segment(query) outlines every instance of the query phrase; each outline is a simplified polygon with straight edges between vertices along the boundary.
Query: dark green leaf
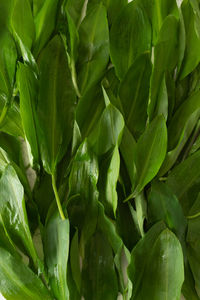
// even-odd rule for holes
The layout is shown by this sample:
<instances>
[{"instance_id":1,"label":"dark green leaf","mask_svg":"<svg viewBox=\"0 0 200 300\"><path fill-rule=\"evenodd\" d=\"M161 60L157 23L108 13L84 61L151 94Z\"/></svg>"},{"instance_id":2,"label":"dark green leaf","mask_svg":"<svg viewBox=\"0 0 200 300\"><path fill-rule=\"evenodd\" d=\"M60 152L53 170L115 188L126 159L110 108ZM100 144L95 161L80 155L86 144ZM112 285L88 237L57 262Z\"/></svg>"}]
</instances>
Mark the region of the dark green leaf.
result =
<instances>
[{"instance_id":1,"label":"dark green leaf","mask_svg":"<svg viewBox=\"0 0 200 300\"><path fill-rule=\"evenodd\" d=\"M154 64L151 81L150 96L150 100L148 110L150 121L156 116L156 111L160 111L157 107L159 104L158 100L160 95L160 87L162 83L164 74L167 70L172 71L175 67L177 63L178 59L178 34L179 24L175 16L169 15L165 20L162 26L157 43L155 46L154 55Z\"/></svg>"},{"instance_id":2,"label":"dark green leaf","mask_svg":"<svg viewBox=\"0 0 200 300\"><path fill-rule=\"evenodd\" d=\"M131 280L133 283L133 293L131 299L138 300L145 300L150 299L163 300L164 297L167 300L175 300L180 299L181 289L184 278L183 256L181 246L178 240L172 232L167 229L163 230L163 225L158 223L152 227L141 241L137 245L133 250L131 254L131 263L129 267L129 273Z\"/></svg>"},{"instance_id":3,"label":"dark green leaf","mask_svg":"<svg viewBox=\"0 0 200 300\"><path fill-rule=\"evenodd\" d=\"M135 158L136 170L136 187L134 191L134 195L138 194L145 186L149 182L155 177L159 170L161 166L166 154L167 142L167 131L165 121L163 116L158 116L152 121L138 141L136 148Z\"/></svg>"},{"instance_id":4,"label":"dark green leaf","mask_svg":"<svg viewBox=\"0 0 200 300\"><path fill-rule=\"evenodd\" d=\"M94 6L87 12L86 16L80 26L79 31L80 42L79 45L79 56L77 64L78 81L79 87L81 94L84 94L88 90L101 79L103 75L109 59L109 37L108 26L105 7L101 3Z\"/></svg>"},{"instance_id":5,"label":"dark green leaf","mask_svg":"<svg viewBox=\"0 0 200 300\"><path fill-rule=\"evenodd\" d=\"M193 198L191 194L192 194L191 190L194 189L194 185L195 185L200 182L200 171L199 167L200 159L200 151L197 151L197 152L190 156L185 160L179 164L172 170L167 179L167 184L171 189L173 192L177 197L181 203L185 214L188 215L188 212L192 205Z\"/></svg>"},{"instance_id":6,"label":"dark green leaf","mask_svg":"<svg viewBox=\"0 0 200 300\"><path fill-rule=\"evenodd\" d=\"M183 214L182 208L176 197L172 192L167 185L161 182L155 181L152 185L151 192L149 196L148 206L149 220L154 223L161 220L165 221L170 230L174 231L177 236L182 244L184 243L187 224L186 219Z\"/></svg>"},{"instance_id":7,"label":"dark green leaf","mask_svg":"<svg viewBox=\"0 0 200 300\"><path fill-rule=\"evenodd\" d=\"M127 5L125 7L115 21L111 29L110 34L110 48L111 58L116 70L117 76L121 79L123 79L126 73L137 57L144 52L150 49L151 43L151 26L145 11L141 9L139 5L138 6L135 0Z\"/></svg>"},{"instance_id":8,"label":"dark green leaf","mask_svg":"<svg viewBox=\"0 0 200 300\"><path fill-rule=\"evenodd\" d=\"M150 56L147 52L138 58L129 69L121 83L119 90L120 99L121 101L127 126L133 135L136 139L144 130L146 125L147 115L147 107L148 101L150 80L151 70L151 63Z\"/></svg>"}]
</instances>

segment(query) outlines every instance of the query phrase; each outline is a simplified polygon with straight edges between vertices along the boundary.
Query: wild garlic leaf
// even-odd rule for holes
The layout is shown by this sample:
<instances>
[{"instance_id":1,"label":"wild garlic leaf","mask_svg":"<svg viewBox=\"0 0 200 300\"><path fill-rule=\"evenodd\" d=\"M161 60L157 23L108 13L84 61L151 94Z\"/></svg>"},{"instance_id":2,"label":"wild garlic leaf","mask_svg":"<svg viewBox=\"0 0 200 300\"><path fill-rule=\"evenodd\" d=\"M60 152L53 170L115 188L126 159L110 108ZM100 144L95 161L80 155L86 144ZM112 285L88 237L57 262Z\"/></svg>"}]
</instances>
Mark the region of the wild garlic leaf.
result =
<instances>
[{"instance_id":1,"label":"wild garlic leaf","mask_svg":"<svg viewBox=\"0 0 200 300\"><path fill-rule=\"evenodd\" d=\"M102 78L109 60L109 36L108 25L105 7L100 3L91 7L91 9L87 10L87 13L80 26L78 31L80 40L79 43L79 49L78 51L79 55L77 63L78 84L80 91L81 95L84 95L86 91L87 91Z\"/></svg>"},{"instance_id":2,"label":"wild garlic leaf","mask_svg":"<svg viewBox=\"0 0 200 300\"><path fill-rule=\"evenodd\" d=\"M117 76L122 80L126 73L138 56L145 52L149 50L151 45L151 26L147 15L145 11L140 8L136 1L133 1L124 7L119 15L116 19L111 28L110 35L110 53L112 62L115 67Z\"/></svg>"},{"instance_id":3,"label":"wild garlic leaf","mask_svg":"<svg viewBox=\"0 0 200 300\"><path fill-rule=\"evenodd\" d=\"M152 227L140 242L136 245L131 254L131 262L129 266L129 275L133 285L132 299L139 300L146 300L150 298L159 300L163 300L163 297L168 300L175 300L180 298L182 285L184 280L184 271L183 256L181 246L177 238L170 230L162 228L165 226L161 223L157 223Z\"/></svg>"},{"instance_id":4,"label":"wild garlic leaf","mask_svg":"<svg viewBox=\"0 0 200 300\"><path fill-rule=\"evenodd\" d=\"M39 58L39 69L40 73L39 90L38 101L36 109L36 112L38 120L38 126L37 130L41 156L45 169L49 174L53 174L55 171L57 163L62 159L67 150L67 148L72 137L73 128L75 113L76 97L72 83L71 76L65 51L61 38L57 35L47 45L42 52Z\"/></svg>"},{"instance_id":5,"label":"wild garlic leaf","mask_svg":"<svg viewBox=\"0 0 200 300\"><path fill-rule=\"evenodd\" d=\"M163 220L170 230L174 232L177 236L182 244L184 244L187 224L187 222L182 210L182 208L177 198L169 188L166 183L156 181L152 183L151 191L148 198L148 210L149 220L152 224L158 221Z\"/></svg>"},{"instance_id":6,"label":"wild garlic leaf","mask_svg":"<svg viewBox=\"0 0 200 300\"><path fill-rule=\"evenodd\" d=\"M12 256L9 252L2 248L0 250L0 290L3 296L8 300L19 300L23 299L30 300L40 300L42 299L51 300L52 298L48 290L44 285L39 277L19 259Z\"/></svg>"},{"instance_id":7,"label":"wild garlic leaf","mask_svg":"<svg viewBox=\"0 0 200 300\"><path fill-rule=\"evenodd\" d=\"M150 99L148 109L148 114L151 121L156 115L156 112L160 110L156 107L159 105L160 88L166 71L173 71L177 64L178 60L178 42L177 42L179 31L179 23L175 16L169 15L165 20L161 28L159 35L158 40L155 46L154 53L154 61L152 75L151 80L150 95ZM167 48L167 53L166 51Z\"/></svg>"},{"instance_id":8,"label":"wild garlic leaf","mask_svg":"<svg viewBox=\"0 0 200 300\"><path fill-rule=\"evenodd\" d=\"M183 208L185 215L187 215L189 210L193 204L192 202L193 200L193 196L192 198L191 192L198 183L200 183L200 171L198 165L199 165L200 157L200 151L197 151L197 152L190 156L175 167L173 169L170 173L168 177L166 182L177 197L179 200Z\"/></svg>"},{"instance_id":9,"label":"wild garlic leaf","mask_svg":"<svg viewBox=\"0 0 200 300\"><path fill-rule=\"evenodd\" d=\"M10 237L18 247L24 249L21 245L22 242L28 254L33 260L34 264L37 269L38 265L38 258L33 243L29 227L26 210L24 196L24 191L23 187L20 182L15 171L12 166L8 165L5 170L0 180L0 191L1 189L0 198L0 214L2 221L4 227L8 233Z\"/></svg>"},{"instance_id":10,"label":"wild garlic leaf","mask_svg":"<svg viewBox=\"0 0 200 300\"><path fill-rule=\"evenodd\" d=\"M17 82L20 94L20 112L22 119L23 125L27 140L28 140L34 160L38 163L39 161L39 149L37 133L37 124L36 109L38 97L38 86L39 84L35 74L33 72L28 66L19 63L17 73Z\"/></svg>"},{"instance_id":11,"label":"wild garlic leaf","mask_svg":"<svg viewBox=\"0 0 200 300\"><path fill-rule=\"evenodd\" d=\"M49 282L54 293L55 297L61 300L65 300L69 298L69 293L67 285L67 269L69 246L69 219L62 220L59 215L58 211L48 218L47 223L45 227L44 238L44 249L45 259L47 267L49 279Z\"/></svg>"},{"instance_id":12,"label":"wild garlic leaf","mask_svg":"<svg viewBox=\"0 0 200 300\"><path fill-rule=\"evenodd\" d=\"M150 81L151 71L152 67L151 66L150 53L145 53L138 57L133 64L129 69L121 83L119 89L119 94L124 113L124 117L126 121L126 125L135 138L138 138L145 128L147 119L147 108L148 102Z\"/></svg>"},{"instance_id":13,"label":"wild garlic leaf","mask_svg":"<svg viewBox=\"0 0 200 300\"><path fill-rule=\"evenodd\" d=\"M186 47L183 61L180 72L180 79L182 79L187 76L187 75L193 71L200 61L200 57L199 53L200 49L200 29L199 31L200 21L199 16L200 12L199 8L193 4L196 1L189 1L185 0L182 2L181 9L182 13L184 22L186 38Z\"/></svg>"},{"instance_id":14,"label":"wild garlic leaf","mask_svg":"<svg viewBox=\"0 0 200 300\"><path fill-rule=\"evenodd\" d=\"M14 3L11 16L11 25L13 29L19 37L24 45L29 49L31 49L33 43L35 38L35 26L33 17L29 0L15 0Z\"/></svg>"},{"instance_id":15,"label":"wild garlic leaf","mask_svg":"<svg viewBox=\"0 0 200 300\"><path fill-rule=\"evenodd\" d=\"M33 51L34 57L37 59L40 52L48 41L49 41L52 33L55 28L56 20L56 14L58 6L58 0L52 0L48 1L44 1L42 6L41 8L35 17L34 21L35 23L35 27L36 33L34 46Z\"/></svg>"},{"instance_id":16,"label":"wild garlic leaf","mask_svg":"<svg viewBox=\"0 0 200 300\"><path fill-rule=\"evenodd\" d=\"M148 183L155 177L159 170L164 160L166 154L167 146L167 130L165 121L163 116L161 115L155 118L149 125L139 139L137 143L135 155L136 175L136 186L133 192L134 195L137 195L145 186Z\"/></svg>"}]
</instances>

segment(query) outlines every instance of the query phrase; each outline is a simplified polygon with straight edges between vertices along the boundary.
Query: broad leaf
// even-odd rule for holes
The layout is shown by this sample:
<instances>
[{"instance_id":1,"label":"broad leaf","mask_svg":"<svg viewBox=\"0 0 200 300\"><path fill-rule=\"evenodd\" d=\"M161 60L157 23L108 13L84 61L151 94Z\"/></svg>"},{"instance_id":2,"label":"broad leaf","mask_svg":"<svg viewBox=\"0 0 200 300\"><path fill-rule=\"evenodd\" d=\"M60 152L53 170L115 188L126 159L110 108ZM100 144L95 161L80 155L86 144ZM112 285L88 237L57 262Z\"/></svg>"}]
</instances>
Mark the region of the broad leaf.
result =
<instances>
[{"instance_id":1,"label":"broad leaf","mask_svg":"<svg viewBox=\"0 0 200 300\"><path fill-rule=\"evenodd\" d=\"M158 100L160 95L160 88L166 71L172 71L175 67L178 61L178 43L177 43L179 24L176 17L169 15L165 20L162 26L157 43L155 46L154 55L154 65L151 79L150 98L148 110L148 114L151 121L156 115L156 111L160 111L157 107L159 104ZM167 48L167 53L166 51Z\"/></svg>"},{"instance_id":2,"label":"broad leaf","mask_svg":"<svg viewBox=\"0 0 200 300\"><path fill-rule=\"evenodd\" d=\"M150 54L146 53L142 55L135 61L126 74L120 85L119 92L120 98L124 112L124 116L126 120L126 125L129 129L133 135L136 139L144 130L146 125L147 115L147 107L149 94L149 90L151 71L151 67Z\"/></svg>"},{"instance_id":3,"label":"broad leaf","mask_svg":"<svg viewBox=\"0 0 200 300\"><path fill-rule=\"evenodd\" d=\"M56 35L48 44L39 57L39 61L40 79L38 101L36 111L39 123L38 130L38 137L43 164L47 172L51 174L55 172L57 163L61 160L66 152L67 148L72 136L76 98L72 83L65 50L60 37Z\"/></svg>"},{"instance_id":4,"label":"broad leaf","mask_svg":"<svg viewBox=\"0 0 200 300\"><path fill-rule=\"evenodd\" d=\"M190 1L184 0L181 6L181 8L183 16L184 23L186 36L186 46L184 58L180 73L180 78L182 79L186 76L193 71L200 61L200 53L199 55L200 49L200 21L199 14L200 16L200 11L198 7L198 4L194 7L193 3L196 1Z\"/></svg>"},{"instance_id":5,"label":"broad leaf","mask_svg":"<svg viewBox=\"0 0 200 300\"><path fill-rule=\"evenodd\" d=\"M44 249L45 259L48 271L49 281L52 289L54 293L55 297L61 300L65 300L69 298L69 293L66 280L67 272L67 268L69 245L69 220L62 220L57 211L48 219L45 230L44 243Z\"/></svg>"},{"instance_id":6,"label":"broad leaf","mask_svg":"<svg viewBox=\"0 0 200 300\"><path fill-rule=\"evenodd\" d=\"M154 223L161 220L165 221L170 230L174 231L177 236L182 244L185 242L185 235L186 231L187 223L186 219L183 214L182 208L176 197L172 192L167 185L161 182L155 181L152 185L150 194L148 200L148 213L150 222Z\"/></svg>"},{"instance_id":7,"label":"broad leaf","mask_svg":"<svg viewBox=\"0 0 200 300\"><path fill-rule=\"evenodd\" d=\"M121 79L123 79L126 73L137 57L144 52L150 49L151 41L151 26L145 11L141 9L139 5L134 1L125 6L125 7L116 19L111 29L110 34L110 49L111 59L115 67L117 76Z\"/></svg>"},{"instance_id":8,"label":"broad leaf","mask_svg":"<svg viewBox=\"0 0 200 300\"><path fill-rule=\"evenodd\" d=\"M36 76L29 67L20 63L18 67L17 76L17 81L20 94L20 112L26 137L30 145L33 157L36 162L39 162L39 148L37 135L36 122L36 109L38 93L38 82Z\"/></svg>"},{"instance_id":9,"label":"broad leaf","mask_svg":"<svg viewBox=\"0 0 200 300\"><path fill-rule=\"evenodd\" d=\"M136 195L144 188L146 184L150 182L157 174L161 166L166 154L167 144L167 133L165 121L163 116L158 116L152 121L138 141L136 148L135 158L136 172L136 186L133 194Z\"/></svg>"},{"instance_id":10,"label":"broad leaf","mask_svg":"<svg viewBox=\"0 0 200 300\"><path fill-rule=\"evenodd\" d=\"M137 245L133 250L131 254L131 262L129 268L129 275L133 284L133 291L131 299L138 300L145 300L150 299L163 300L163 298L167 300L175 300L180 299L181 289L184 279L184 275L183 256L181 246L178 240L172 232L167 229L163 230L163 225L158 223L152 227L141 241Z\"/></svg>"},{"instance_id":11,"label":"broad leaf","mask_svg":"<svg viewBox=\"0 0 200 300\"><path fill-rule=\"evenodd\" d=\"M79 55L77 63L78 83L81 94L84 94L88 90L101 79L104 73L109 60L109 37L108 26L105 7L101 3L94 6L87 12L86 16L80 26L79 31L80 42L79 43Z\"/></svg>"},{"instance_id":12,"label":"broad leaf","mask_svg":"<svg viewBox=\"0 0 200 300\"><path fill-rule=\"evenodd\" d=\"M0 290L3 296L8 300L19 300L23 299L30 300L39 300L43 299L50 300L52 299L48 290L43 284L41 280L26 266L22 262L22 261L13 256L8 252L2 248L0 250Z\"/></svg>"},{"instance_id":13,"label":"broad leaf","mask_svg":"<svg viewBox=\"0 0 200 300\"><path fill-rule=\"evenodd\" d=\"M37 15L35 17L35 25L36 35L35 40L33 53L35 57L36 58L37 58L40 52L45 45L48 41L55 27L56 21L56 14L59 0L51 0L49 1L43 1L43 4Z\"/></svg>"},{"instance_id":14,"label":"broad leaf","mask_svg":"<svg viewBox=\"0 0 200 300\"><path fill-rule=\"evenodd\" d=\"M1 189L0 198L0 214L2 221L3 225L11 239L15 242L18 247L22 241L26 250L33 260L35 267L38 267L38 259L33 243L28 223L26 210L25 206L23 186L21 184L18 178L14 169L9 165L8 165L5 170L0 180L0 191Z\"/></svg>"},{"instance_id":15,"label":"broad leaf","mask_svg":"<svg viewBox=\"0 0 200 300\"><path fill-rule=\"evenodd\" d=\"M196 193L196 188L198 194L199 190L199 189L198 185L195 189L195 186L199 184L200 182L200 170L198 166L200 162L200 151L197 151L197 152L190 156L185 160L176 166L170 173L166 181L169 186L173 192L177 197L181 203L182 206L185 214L188 215L188 212L192 205L193 205L193 201L192 192Z\"/></svg>"},{"instance_id":16,"label":"broad leaf","mask_svg":"<svg viewBox=\"0 0 200 300\"><path fill-rule=\"evenodd\" d=\"M24 45L29 49L31 49L35 36L35 26L33 18L30 4L28 0L15 0L14 2L11 19L11 24L13 29L19 37Z\"/></svg>"}]
</instances>

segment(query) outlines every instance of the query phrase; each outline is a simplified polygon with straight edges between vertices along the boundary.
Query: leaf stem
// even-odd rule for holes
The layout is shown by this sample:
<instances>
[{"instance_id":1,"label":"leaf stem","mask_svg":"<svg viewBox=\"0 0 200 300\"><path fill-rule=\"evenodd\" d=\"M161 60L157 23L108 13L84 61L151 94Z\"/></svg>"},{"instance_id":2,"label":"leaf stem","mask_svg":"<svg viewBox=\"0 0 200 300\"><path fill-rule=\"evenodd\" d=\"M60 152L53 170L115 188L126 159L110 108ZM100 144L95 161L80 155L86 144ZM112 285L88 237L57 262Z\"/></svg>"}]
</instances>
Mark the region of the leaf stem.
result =
<instances>
[{"instance_id":1,"label":"leaf stem","mask_svg":"<svg viewBox=\"0 0 200 300\"><path fill-rule=\"evenodd\" d=\"M191 216L187 216L187 219L192 219L196 218L200 216L200 212L199 212L196 214Z\"/></svg>"},{"instance_id":2,"label":"leaf stem","mask_svg":"<svg viewBox=\"0 0 200 300\"><path fill-rule=\"evenodd\" d=\"M53 173L52 175L52 185L54 193L56 200L57 205L61 219L64 220L65 220L65 218L62 208L58 192L56 185L55 175Z\"/></svg>"},{"instance_id":3,"label":"leaf stem","mask_svg":"<svg viewBox=\"0 0 200 300\"><path fill-rule=\"evenodd\" d=\"M5 118L7 114L8 109L8 105L7 102L4 106L0 116L0 127Z\"/></svg>"}]
</instances>

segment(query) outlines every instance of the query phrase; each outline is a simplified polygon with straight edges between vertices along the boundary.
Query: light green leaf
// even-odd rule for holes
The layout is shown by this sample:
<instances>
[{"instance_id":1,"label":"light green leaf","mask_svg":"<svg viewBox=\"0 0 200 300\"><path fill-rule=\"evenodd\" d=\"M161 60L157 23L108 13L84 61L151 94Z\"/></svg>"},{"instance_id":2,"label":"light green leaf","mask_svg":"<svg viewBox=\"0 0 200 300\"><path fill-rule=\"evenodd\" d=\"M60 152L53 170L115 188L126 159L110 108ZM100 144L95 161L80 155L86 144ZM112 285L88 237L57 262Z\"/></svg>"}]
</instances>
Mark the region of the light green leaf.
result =
<instances>
[{"instance_id":1,"label":"light green leaf","mask_svg":"<svg viewBox=\"0 0 200 300\"><path fill-rule=\"evenodd\" d=\"M43 1L43 4L41 8L35 17L34 22L35 20L35 25L36 35L35 40L33 53L35 58L37 58L40 52L45 45L48 41L55 27L56 21L56 14L59 0L51 0L49 1Z\"/></svg>"},{"instance_id":2,"label":"light green leaf","mask_svg":"<svg viewBox=\"0 0 200 300\"><path fill-rule=\"evenodd\" d=\"M111 59L115 67L117 76L121 79L123 79L126 73L133 63L137 57L146 51L150 50L151 42L151 26L145 11L141 9L139 5L134 1L124 7L112 26L110 33L110 49Z\"/></svg>"},{"instance_id":3,"label":"light green leaf","mask_svg":"<svg viewBox=\"0 0 200 300\"><path fill-rule=\"evenodd\" d=\"M39 162L39 150L36 125L36 109L38 93L38 81L36 76L28 66L19 63L17 74L17 82L20 94L20 112L22 119L24 130L28 141L31 148L32 154L35 162Z\"/></svg>"},{"instance_id":4,"label":"light green leaf","mask_svg":"<svg viewBox=\"0 0 200 300\"><path fill-rule=\"evenodd\" d=\"M49 218L45 227L44 242L44 249L45 259L48 271L49 278L49 282L54 293L54 295L57 299L64 300L69 299L69 293L66 280L67 274L67 267L69 247L69 219L62 220L57 211Z\"/></svg>"},{"instance_id":5,"label":"light green leaf","mask_svg":"<svg viewBox=\"0 0 200 300\"><path fill-rule=\"evenodd\" d=\"M4 227L11 239L15 242L17 246L21 247L20 243L22 242L26 250L33 260L35 267L38 267L38 263L39 263L38 259L33 243L28 223L27 215L25 206L23 186L21 184L17 176L15 171L12 166L8 165L5 170L0 180L0 216Z\"/></svg>"},{"instance_id":6,"label":"light green leaf","mask_svg":"<svg viewBox=\"0 0 200 300\"><path fill-rule=\"evenodd\" d=\"M35 36L35 26L31 9L30 2L27 0L15 0L14 3L11 18L11 24L12 28L16 33L19 37L24 45L29 49L31 49Z\"/></svg>"},{"instance_id":7,"label":"light green leaf","mask_svg":"<svg viewBox=\"0 0 200 300\"><path fill-rule=\"evenodd\" d=\"M57 163L62 159L67 150L67 148L72 137L75 111L76 98L72 83L71 76L64 47L61 39L59 36L55 36L48 44L39 57L39 65L40 77L38 101L36 111L39 125L37 130L41 156L45 170L52 175L55 171Z\"/></svg>"},{"instance_id":8,"label":"light green leaf","mask_svg":"<svg viewBox=\"0 0 200 300\"><path fill-rule=\"evenodd\" d=\"M39 300L43 299L47 300L51 300L52 298L49 293L49 292L40 279L26 266L22 262L22 261L13 256L8 252L2 248L0 250L0 290L3 296L8 300Z\"/></svg>"}]
</instances>

